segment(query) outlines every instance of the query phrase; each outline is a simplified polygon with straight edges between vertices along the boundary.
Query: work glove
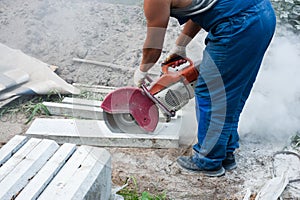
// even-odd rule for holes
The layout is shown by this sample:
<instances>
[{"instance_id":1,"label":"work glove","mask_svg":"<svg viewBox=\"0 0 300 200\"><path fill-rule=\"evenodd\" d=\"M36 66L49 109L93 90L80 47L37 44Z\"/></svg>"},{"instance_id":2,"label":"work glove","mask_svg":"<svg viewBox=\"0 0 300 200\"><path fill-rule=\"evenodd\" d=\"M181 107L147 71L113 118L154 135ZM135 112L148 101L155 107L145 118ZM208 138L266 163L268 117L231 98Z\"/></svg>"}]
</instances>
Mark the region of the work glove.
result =
<instances>
[{"instance_id":1,"label":"work glove","mask_svg":"<svg viewBox=\"0 0 300 200\"><path fill-rule=\"evenodd\" d=\"M179 60L186 58L186 47L182 46L175 45L171 50L169 53L169 56L164 60L163 64L167 64L174 61Z\"/></svg>"},{"instance_id":2,"label":"work glove","mask_svg":"<svg viewBox=\"0 0 300 200\"><path fill-rule=\"evenodd\" d=\"M148 73L146 72L141 71L139 67L135 70L134 77L134 83L137 87L141 87L141 86L144 82Z\"/></svg>"}]
</instances>

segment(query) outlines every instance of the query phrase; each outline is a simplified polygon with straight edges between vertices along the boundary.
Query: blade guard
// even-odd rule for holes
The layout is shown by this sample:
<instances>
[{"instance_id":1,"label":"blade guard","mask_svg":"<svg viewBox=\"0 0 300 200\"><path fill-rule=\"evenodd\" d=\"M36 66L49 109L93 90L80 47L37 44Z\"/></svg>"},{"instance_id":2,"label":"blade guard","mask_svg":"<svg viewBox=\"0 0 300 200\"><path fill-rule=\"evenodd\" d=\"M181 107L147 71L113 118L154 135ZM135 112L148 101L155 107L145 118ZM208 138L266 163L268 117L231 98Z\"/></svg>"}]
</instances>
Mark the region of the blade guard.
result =
<instances>
[{"instance_id":1,"label":"blade guard","mask_svg":"<svg viewBox=\"0 0 300 200\"><path fill-rule=\"evenodd\" d=\"M112 114L117 113L130 113L136 121L140 127L149 132L153 132L158 124L159 118L159 114L158 109L154 102L150 99L144 94L142 89L133 87L123 87L112 92L107 95L102 103L101 107L104 111Z\"/></svg>"}]
</instances>

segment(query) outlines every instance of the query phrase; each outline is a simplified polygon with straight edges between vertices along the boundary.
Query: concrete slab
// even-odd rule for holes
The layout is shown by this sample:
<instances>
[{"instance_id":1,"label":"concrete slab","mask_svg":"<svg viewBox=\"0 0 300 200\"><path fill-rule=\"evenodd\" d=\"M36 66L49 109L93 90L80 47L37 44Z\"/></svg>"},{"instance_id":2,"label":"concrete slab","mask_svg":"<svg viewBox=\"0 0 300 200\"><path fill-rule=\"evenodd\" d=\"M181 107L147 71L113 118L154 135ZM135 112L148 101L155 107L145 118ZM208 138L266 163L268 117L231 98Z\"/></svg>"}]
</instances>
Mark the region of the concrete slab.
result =
<instances>
[{"instance_id":1,"label":"concrete slab","mask_svg":"<svg viewBox=\"0 0 300 200\"><path fill-rule=\"evenodd\" d=\"M82 105L68 104L63 103L47 102L43 102L43 105L45 105L49 111L51 115L62 116L67 116L76 118L91 119L95 119L99 120L103 119L103 110L99 107L95 107Z\"/></svg>"},{"instance_id":2,"label":"concrete slab","mask_svg":"<svg viewBox=\"0 0 300 200\"><path fill-rule=\"evenodd\" d=\"M111 188L111 158L109 153L104 149L97 148L88 146L81 146L68 161L59 172L39 197L38 199L42 200L63 199L81 200L84 199L93 199L106 200L110 198ZM96 192L88 192L93 189Z\"/></svg>"},{"instance_id":3,"label":"concrete slab","mask_svg":"<svg viewBox=\"0 0 300 200\"><path fill-rule=\"evenodd\" d=\"M94 120L59 119L45 119L41 118L35 119L29 129L27 130L26 135L32 137L53 139L59 143L70 143L90 145L95 146L118 147L133 147L156 148L178 148L179 144L179 131L182 124L182 120L180 116L168 123L159 122L159 123L156 129L153 133L145 134L116 133L112 133L107 127L104 121Z\"/></svg>"}]
</instances>

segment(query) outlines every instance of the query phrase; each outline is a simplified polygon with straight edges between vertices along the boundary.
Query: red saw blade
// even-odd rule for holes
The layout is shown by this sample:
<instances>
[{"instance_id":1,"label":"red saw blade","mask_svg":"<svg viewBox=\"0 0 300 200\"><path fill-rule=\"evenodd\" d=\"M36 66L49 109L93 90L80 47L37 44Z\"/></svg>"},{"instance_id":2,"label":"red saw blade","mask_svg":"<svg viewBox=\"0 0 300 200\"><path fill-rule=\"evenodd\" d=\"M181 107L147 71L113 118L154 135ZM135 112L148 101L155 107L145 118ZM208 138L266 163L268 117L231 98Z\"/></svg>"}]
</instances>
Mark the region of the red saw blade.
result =
<instances>
[{"instance_id":1,"label":"red saw blade","mask_svg":"<svg viewBox=\"0 0 300 200\"><path fill-rule=\"evenodd\" d=\"M144 93L142 89L133 87L123 87L112 92L107 95L102 103L101 108L106 112L111 114L115 114L130 113L137 123L141 128L148 132L153 132L158 124L159 118L159 114L158 109L154 102L148 97ZM131 130L129 126L127 130ZM130 126L130 124L127 125Z\"/></svg>"}]
</instances>

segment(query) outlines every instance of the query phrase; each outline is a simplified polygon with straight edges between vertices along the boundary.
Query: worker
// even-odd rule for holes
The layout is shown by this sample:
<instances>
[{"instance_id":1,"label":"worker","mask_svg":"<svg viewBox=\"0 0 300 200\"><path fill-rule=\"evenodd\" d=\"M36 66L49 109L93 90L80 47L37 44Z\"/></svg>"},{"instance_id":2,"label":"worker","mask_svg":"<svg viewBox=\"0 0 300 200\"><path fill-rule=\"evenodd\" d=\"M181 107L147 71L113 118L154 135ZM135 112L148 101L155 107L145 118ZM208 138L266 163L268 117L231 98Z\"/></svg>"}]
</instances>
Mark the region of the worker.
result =
<instances>
[{"instance_id":1,"label":"worker","mask_svg":"<svg viewBox=\"0 0 300 200\"><path fill-rule=\"evenodd\" d=\"M270 0L144 0L144 12L147 23L147 33L143 48L142 60L140 65L134 73L134 83L139 86L144 81L148 71L159 60L163 47L164 39L170 17L175 17L181 25L184 25L166 62L177 57L180 63L186 56L186 47L202 28L208 33L204 42L206 46L203 52L197 52L202 58L201 63L198 67L199 73L195 89L196 115L198 124L197 137L198 141L193 146L193 154L188 156L181 156L177 158L177 162L182 169L215 177L224 175L226 171L236 169L235 151L239 146L238 124L240 115L254 83L264 56L274 34L276 23L276 18Z\"/></svg>"}]
</instances>

